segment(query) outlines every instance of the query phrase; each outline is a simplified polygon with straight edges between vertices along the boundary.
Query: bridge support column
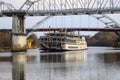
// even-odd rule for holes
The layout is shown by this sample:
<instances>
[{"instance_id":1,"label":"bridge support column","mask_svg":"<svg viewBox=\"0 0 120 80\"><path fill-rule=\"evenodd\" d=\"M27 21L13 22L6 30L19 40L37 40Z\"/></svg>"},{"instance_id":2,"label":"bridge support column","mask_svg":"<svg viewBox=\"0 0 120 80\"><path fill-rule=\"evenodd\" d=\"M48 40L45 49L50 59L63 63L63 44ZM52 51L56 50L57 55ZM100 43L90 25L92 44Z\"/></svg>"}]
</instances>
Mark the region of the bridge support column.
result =
<instances>
[{"instance_id":1,"label":"bridge support column","mask_svg":"<svg viewBox=\"0 0 120 80\"><path fill-rule=\"evenodd\" d=\"M13 20L12 25L12 52L17 52L26 51L27 46L26 35L26 30L25 23L25 19L24 15L26 14L16 13L18 14L13 14L12 16Z\"/></svg>"}]
</instances>

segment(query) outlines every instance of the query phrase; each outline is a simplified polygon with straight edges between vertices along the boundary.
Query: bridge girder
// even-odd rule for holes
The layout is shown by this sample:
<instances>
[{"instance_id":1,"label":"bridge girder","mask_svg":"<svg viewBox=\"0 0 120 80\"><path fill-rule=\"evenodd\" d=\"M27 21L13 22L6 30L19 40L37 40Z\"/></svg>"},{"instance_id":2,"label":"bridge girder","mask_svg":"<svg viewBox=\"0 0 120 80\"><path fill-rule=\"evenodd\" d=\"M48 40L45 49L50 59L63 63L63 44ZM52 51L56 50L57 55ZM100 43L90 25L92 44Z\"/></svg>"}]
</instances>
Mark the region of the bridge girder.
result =
<instances>
[{"instance_id":1,"label":"bridge girder","mask_svg":"<svg viewBox=\"0 0 120 80\"><path fill-rule=\"evenodd\" d=\"M21 11L24 5L25 7L25 5L29 7L26 9L29 16L40 16L55 15L74 15L89 14L107 14L105 13L109 14L108 13L112 14L115 13L119 13L120 11L120 0L37 0L33 1L27 0L26 1L23 5L21 9Z\"/></svg>"},{"instance_id":2,"label":"bridge girder","mask_svg":"<svg viewBox=\"0 0 120 80\"><path fill-rule=\"evenodd\" d=\"M89 14L108 14L119 13L120 11L120 0L26 0L24 3L18 10L21 11L23 10L26 11L26 12L28 16L42 16L55 15L53 16L58 15L74 15Z\"/></svg>"},{"instance_id":3,"label":"bridge girder","mask_svg":"<svg viewBox=\"0 0 120 80\"><path fill-rule=\"evenodd\" d=\"M72 9L58 10L51 10L47 11L39 10L29 10L27 13L28 16L46 16L51 15L55 16L66 15L84 15L87 14L85 15L98 14L112 14L119 13L120 12L120 8L112 9L107 8L105 9L93 9L89 10L91 9L85 9L85 11L82 7L82 9L78 8L80 9Z\"/></svg>"}]
</instances>

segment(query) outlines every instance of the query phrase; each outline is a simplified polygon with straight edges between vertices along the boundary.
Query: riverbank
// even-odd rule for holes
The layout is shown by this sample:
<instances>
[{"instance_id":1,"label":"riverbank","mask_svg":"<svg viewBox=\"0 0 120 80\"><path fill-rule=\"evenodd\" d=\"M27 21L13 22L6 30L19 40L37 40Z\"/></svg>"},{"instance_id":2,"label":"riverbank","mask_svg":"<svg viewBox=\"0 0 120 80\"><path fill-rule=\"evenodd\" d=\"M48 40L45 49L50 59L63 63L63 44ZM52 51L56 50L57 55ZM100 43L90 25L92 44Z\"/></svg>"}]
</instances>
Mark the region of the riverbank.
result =
<instances>
[{"instance_id":1,"label":"riverbank","mask_svg":"<svg viewBox=\"0 0 120 80\"><path fill-rule=\"evenodd\" d=\"M109 47L113 47L113 43L115 42L117 42L115 41L119 39L117 35L113 32L99 32L97 33L93 36L86 39L87 41L88 46L96 46Z\"/></svg>"}]
</instances>

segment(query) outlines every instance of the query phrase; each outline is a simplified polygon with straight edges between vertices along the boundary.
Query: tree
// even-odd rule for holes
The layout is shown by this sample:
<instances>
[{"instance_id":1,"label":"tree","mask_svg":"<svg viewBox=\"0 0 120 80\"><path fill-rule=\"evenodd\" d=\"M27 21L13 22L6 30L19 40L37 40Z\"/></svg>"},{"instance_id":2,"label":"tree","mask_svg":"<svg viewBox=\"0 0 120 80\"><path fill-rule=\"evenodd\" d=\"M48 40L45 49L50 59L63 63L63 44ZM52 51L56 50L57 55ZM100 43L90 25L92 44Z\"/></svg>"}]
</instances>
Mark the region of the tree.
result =
<instances>
[{"instance_id":1,"label":"tree","mask_svg":"<svg viewBox=\"0 0 120 80\"><path fill-rule=\"evenodd\" d=\"M10 49L11 47L11 34L8 32L0 32L0 49L7 49L5 48Z\"/></svg>"},{"instance_id":2,"label":"tree","mask_svg":"<svg viewBox=\"0 0 120 80\"><path fill-rule=\"evenodd\" d=\"M32 34L26 39L31 39L32 41L31 45L32 45L33 48L38 48L39 46L39 41L36 35L37 34Z\"/></svg>"}]
</instances>

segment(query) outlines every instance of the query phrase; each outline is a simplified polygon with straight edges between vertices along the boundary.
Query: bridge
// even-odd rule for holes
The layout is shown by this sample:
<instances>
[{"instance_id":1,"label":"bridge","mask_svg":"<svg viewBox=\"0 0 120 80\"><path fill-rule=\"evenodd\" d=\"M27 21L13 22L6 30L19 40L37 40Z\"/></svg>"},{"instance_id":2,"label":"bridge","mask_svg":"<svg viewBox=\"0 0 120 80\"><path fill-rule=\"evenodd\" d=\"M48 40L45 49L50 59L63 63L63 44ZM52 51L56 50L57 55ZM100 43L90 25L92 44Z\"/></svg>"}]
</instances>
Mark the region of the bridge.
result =
<instances>
[{"instance_id":1,"label":"bridge","mask_svg":"<svg viewBox=\"0 0 120 80\"><path fill-rule=\"evenodd\" d=\"M119 23L118 23L114 20L108 16L104 14L116 14L120 12L120 1L118 0L87 0L89 1L83 0L53 0L54 1L50 0L26 0L23 5L22 3L20 8L16 8L11 4L4 2L1 1L0 8L1 6L0 15L1 17L6 16L12 16L13 13L21 13L19 14L23 13L27 16L47 16L47 19L52 16L71 15L83 15L85 14L93 17L104 24L106 24L104 25L111 28L112 27L119 27L120 25ZM41 21L36 24L41 24ZM43 21L46 20L47 22L46 18L44 19L43 20ZM95 14L99 14L100 15L95 15ZM33 26L32 28L34 28Z\"/></svg>"},{"instance_id":2,"label":"bridge","mask_svg":"<svg viewBox=\"0 0 120 80\"><path fill-rule=\"evenodd\" d=\"M57 28L53 28L49 29L49 27L47 28L40 28L40 25L45 22L49 19L54 16L63 16L72 15L88 15L94 18L99 21L105 25L105 27L109 27L107 28L83 28L79 27L73 28L67 28L68 31L104 31L113 31L119 36L120 36L119 32L120 24L112 18L105 14L116 14L120 12L120 1L118 0L27 0L19 7L15 7L14 4L10 4L10 2L0 1L0 17L8 16L13 18L12 27L12 33L13 39L12 44L15 45L19 45L15 43L21 40L22 41L23 39L24 43L26 40L26 32L25 21L25 17L32 16L46 16L44 19L38 22L33 26L30 28L32 29L27 31L57 31L61 29L61 27ZM21 50L26 50L25 47L26 43L25 42L24 45L25 46L21 47ZM13 51L15 51L17 50L15 46L13 46ZM19 42L18 42L19 44L21 43ZM23 43L21 44L22 46L23 44ZM18 38L19 40L17 40Z\"/></svg>"},{"instance_id":3,"label":"bridge","mask_svg":"<svg viewBox=\"0 0 120 80\"><path fill-rule=\"evenodd\" d=\"M32 16L46 16L44 19L38 22L29 30L27 31L58 31L62 29L61 27L57 28L53 28L49 29L49 27L47 28L41 28L40 25L45 22L50 18L54 16L59 16L76 15L88 15L94 18L104 24L106 28L80 28L82 27L76 28L65 28L69 31L112 31L116 33L116 34L120 36L120 32L119 34L120 28L120 23L119 23L112 18L105 14L115 14L120 13L120 0L24 0L26 1L22 3L20 7L16 7L17 5L13 3L11 5L9 1L7 0L2 0L4 1L0 1L0 17L9 16L7 17L12 17L12 31L8 29L8 31L11 31L12 33L12 51L15 52L26 51L26 32L25 17ZM14 73L14 70L13 73L16 74L17 74L17 76L13 76L13 80L19 80L21 79L17 79L22 77L22 80L26 76L24 75L21 76L21 73L25 73L22 67L24 66L20 67L20 69L22 69L20 73L19 71L21 70L17 69L19 70L18 73ZM18 2L23 1L21 0ZM15 69L15 67L12 68ZM15 0L17 1L19 0ZM3 31L2 29L1 31Z\"/></svg>"}]
</instances>

